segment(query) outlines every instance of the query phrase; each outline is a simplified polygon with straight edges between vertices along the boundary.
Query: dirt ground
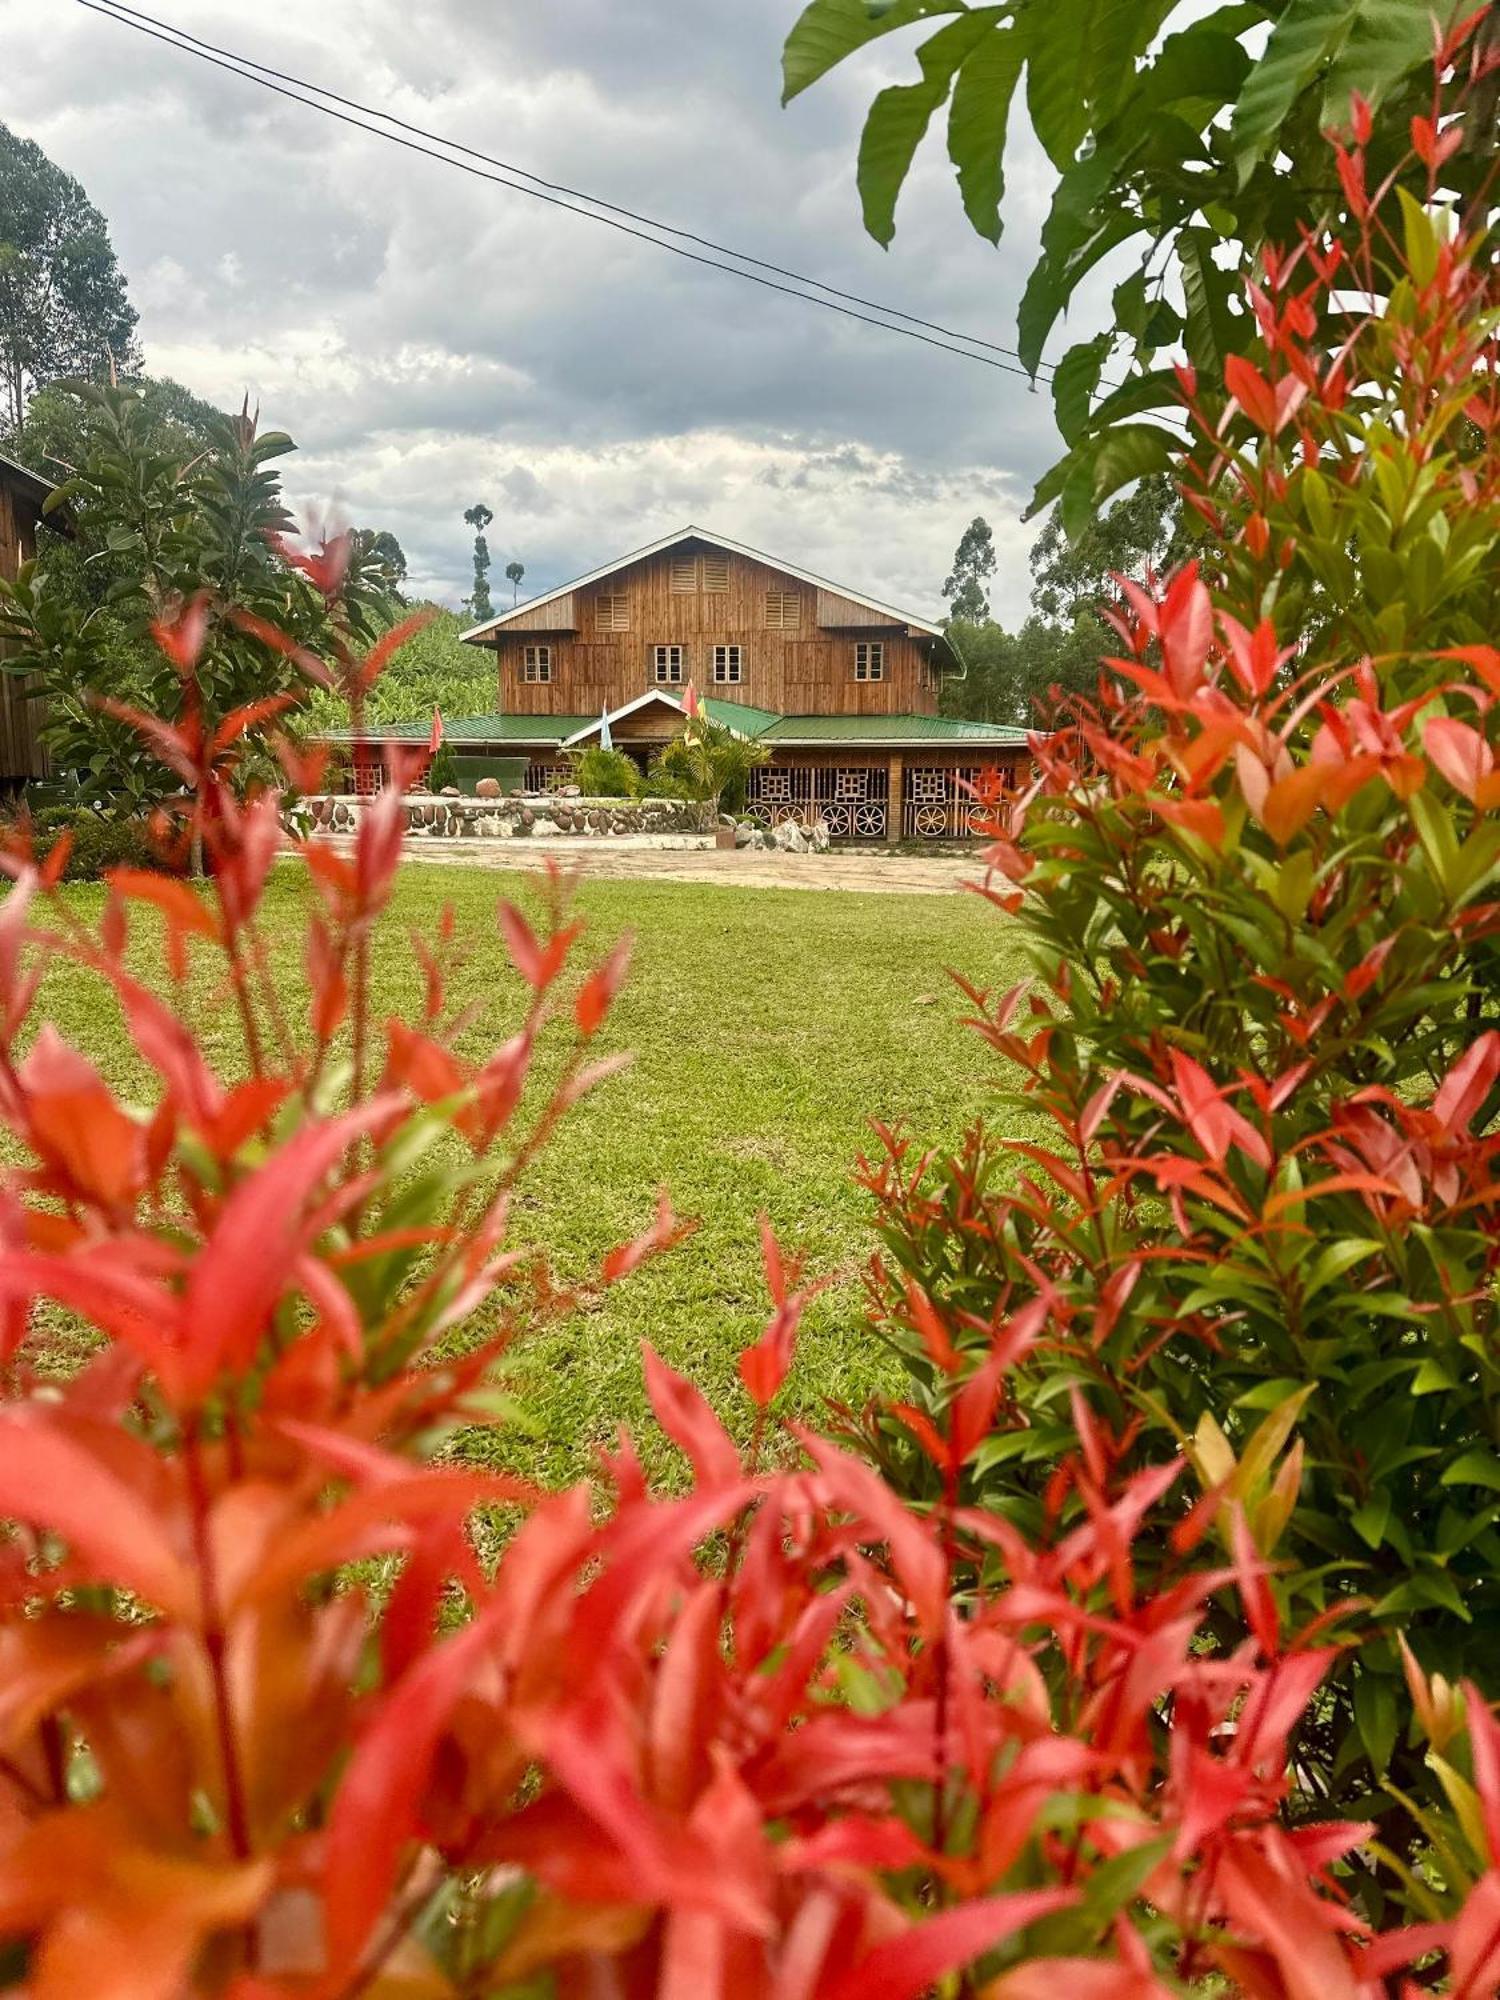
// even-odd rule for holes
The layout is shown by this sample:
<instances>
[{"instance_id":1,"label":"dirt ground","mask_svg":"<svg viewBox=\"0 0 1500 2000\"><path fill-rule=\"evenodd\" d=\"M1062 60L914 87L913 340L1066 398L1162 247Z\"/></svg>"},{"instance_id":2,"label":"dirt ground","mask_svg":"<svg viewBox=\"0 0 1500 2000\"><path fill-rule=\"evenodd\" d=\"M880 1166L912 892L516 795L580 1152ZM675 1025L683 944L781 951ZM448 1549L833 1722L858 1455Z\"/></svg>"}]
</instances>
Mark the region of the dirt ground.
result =
<instances>
[{"instance_id":1,"label":"dirt ground","mask_svg":"<svg viewBox=\"0 0 1500 2000\"><path fill-rule=\"evenodd\" d=\"M983 875L983 863L975 853L922 855L853 851L800 855L772 851L666 848L638 843L628 837L598 840L571 836L552 840L415 840L408 843L407 856L413 862L507 871L536 869L548 858L581 865L589 876L600 879L653 879L749 888L794 888L812 891L856 891L890 893L944 893Z\"/></svg>"}]
</instances>

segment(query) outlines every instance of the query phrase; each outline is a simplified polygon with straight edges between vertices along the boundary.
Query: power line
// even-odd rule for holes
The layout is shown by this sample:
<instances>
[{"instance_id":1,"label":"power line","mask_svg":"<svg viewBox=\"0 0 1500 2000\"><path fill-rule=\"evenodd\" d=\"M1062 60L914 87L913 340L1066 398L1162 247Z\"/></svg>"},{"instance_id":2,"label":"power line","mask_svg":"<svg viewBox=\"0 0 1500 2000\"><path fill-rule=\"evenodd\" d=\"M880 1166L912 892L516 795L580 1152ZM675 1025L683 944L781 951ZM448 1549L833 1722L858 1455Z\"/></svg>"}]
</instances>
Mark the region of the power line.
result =
<instances>
[{"instance_id":1,"label":"power line","mask_svg":"<svg viewBox=\"0 0 1500 2000\"><path fill-rule=\"evenodd\" d=\"M563 183L550 180L521 166L430 131L397 116L226 49L126 4L124 0L103 0L107 11L156 28L163 28L180 43L193 45L183 52L202 51L279 82L311 91L317 96L478 161L543 189L722 255L953 340L1022 362L1019 349L963 332L815 278Z\"/></svg>"},{"instance_id":2,"label":"power line","mask_svg":"<svg viewBox=\"0 0 1500 2000\"><path fill-rule=\"evenodd\" d=\"M925 321L724 246L540 178L381 111L219 48L113 0L78 0L88 10L372 136L470 175L566 210L692 262L804 302L1031 382L1030 371L975 349L992 349L994 354L1012 354L1016 351ZM797 280L786 285L715 256L701 254L649 231L657 229ZM857 300L890 317L875 317L839 300ZM419 137L406 137L365 120L381 119ZM487 164L482 166L452 156L455 151ZM351 108L337 111L324 97Z\"/></svg>"}]
</instances>

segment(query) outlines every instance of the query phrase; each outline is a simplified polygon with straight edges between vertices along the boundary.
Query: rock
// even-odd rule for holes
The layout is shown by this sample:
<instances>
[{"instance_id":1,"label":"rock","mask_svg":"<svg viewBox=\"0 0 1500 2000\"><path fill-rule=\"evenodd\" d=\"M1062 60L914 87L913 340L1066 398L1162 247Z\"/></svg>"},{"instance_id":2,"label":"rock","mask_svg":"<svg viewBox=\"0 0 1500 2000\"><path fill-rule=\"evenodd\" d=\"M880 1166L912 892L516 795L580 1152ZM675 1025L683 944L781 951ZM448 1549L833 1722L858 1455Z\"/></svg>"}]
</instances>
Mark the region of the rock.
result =
<instances>
[{"instance_id":1,"label":"rock","mask_svg":"<svg viewBox=\"0 0 1500 2000\"><path fill-rule=\"evenodd\" d=\"M441 789L440 796L446 798L458 798L462 797L462 792L458 787L452 786L446 786Z\"/></svg>"},{"instance_id":2,"label":"rock","mask_svg":"<svg viewBox=\"0 0 1500 2000\"><path fill-rule=\"evenodd\" d=\"M534 819L531 827L532 837L555 837L562 831L555 820L545 816L539 816Z\"/></svg>"},{"instance_id":3,"label":"rock","mask_svg":"<svg viewBox=\"0 0 1500 2000\"><path fill-rule=\"evenodd\" d=\"M476 836L486 838L499 838L501 833L501 821L498 815L481 815L472 822L472 830Z\"/></svg>"},{"instance_id":4,"label":"rock","mask_svg":"<svg viewBox=\"0 0 1500 2000\"><path fill-rule=\"evenodd\" d=\"M717 824L725 827L733 827L736 823L733 815L723 812L719 812L717 820Z\"/></svg>"},{"instance_id":5,"label":"rock","mask_svg":"<svg viewBox=\"0 0 1500 2000\"><path fill-rule=\"evenodd\" d=\"M502 788L499 780L492 777L481 777L475 785L475 796L484 799L499 799L502 795Z\"/></svg>"},{"instance_id":6,"label":"rock","mask_svg":"<svg viewBox=\"0 0 1500 2000\"><path fill-rule=\"evenodd\" d=\"M821 853L828 851L830 844L830 836L826 823L820 819L807 832L808 845L811 851Z\"/></svg>"},{"instance_id":7,"label":"rock","mask_svg":"<svg viewBox=\"0 0 1500 2000\"><path fill-rule=\"evenodd\" d=\"M784 820L773 832L773 843L779 851L797 854L803 854L809 851L809 843L803 828L794 820Z\"/></svg>"},{"instance_id":8,"label":"rock","mask_svg":"<svg viewBox=\"0 0 1500 2000\"><path fill-rule=\"evenodd\" d=\"M912 1005L922 1007L937 1005L939 996L935 994L927 993L913 997Z\"/></svg>"},{"instance_id":9,"label":"rock","mask_svg":"<svg viewBox=\"0 0 1500 2000\"><path fill-rule=\"evenodd\" d=\"M756 830L752 827L742 824L735 827L735 842L736 848L745 848L753 845L756 835Z\"/></svg>"}]
</instances>

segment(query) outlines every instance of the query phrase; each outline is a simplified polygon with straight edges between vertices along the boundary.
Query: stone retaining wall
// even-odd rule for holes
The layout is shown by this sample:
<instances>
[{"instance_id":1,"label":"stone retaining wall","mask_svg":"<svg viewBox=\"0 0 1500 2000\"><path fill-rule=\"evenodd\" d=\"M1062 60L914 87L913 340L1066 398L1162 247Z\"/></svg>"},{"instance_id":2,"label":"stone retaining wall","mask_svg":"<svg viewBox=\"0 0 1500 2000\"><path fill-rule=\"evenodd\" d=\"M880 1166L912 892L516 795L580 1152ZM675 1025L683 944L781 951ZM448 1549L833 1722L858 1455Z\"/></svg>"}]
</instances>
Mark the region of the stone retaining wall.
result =
<instances>
[{"instance_id":1,"label":"stone retaining wall","mask_svg":"<svg viewBox=\"0 0 1500 2000\"><path fill-rule=\"evenodd\" d=\"M403 798L408 833L417 837L506 838L565 835L713 834L719 818L712 805L658 798L631 800L536 795L493 797L450 796L420 793ZM301 808L319 827L336 832L352 832L372 800L347 794L312 797L301 802Z\"/></svg>"}]
</instances>

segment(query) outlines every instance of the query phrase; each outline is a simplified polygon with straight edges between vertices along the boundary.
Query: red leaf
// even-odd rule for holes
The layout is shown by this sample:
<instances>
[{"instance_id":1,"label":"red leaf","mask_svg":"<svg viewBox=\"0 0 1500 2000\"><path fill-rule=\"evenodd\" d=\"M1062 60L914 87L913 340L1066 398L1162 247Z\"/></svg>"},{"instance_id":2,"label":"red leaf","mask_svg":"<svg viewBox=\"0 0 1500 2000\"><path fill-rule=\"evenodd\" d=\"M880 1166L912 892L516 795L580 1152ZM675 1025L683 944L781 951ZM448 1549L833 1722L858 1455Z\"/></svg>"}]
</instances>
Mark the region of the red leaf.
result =
<instances>
[{"instance_id":1,"label":"red leaf","mask_svg":"<svg viewBox=\"0 0 1500 2000\"><path fill-rule=\"evenodd\" d=\"M191 1625L198 1618L199 1602L195 1578L164 1537L155 1511L100 1460L20 1406L0 1413L0 1515L59 1535L93 1576L132 1591L172 1620Z\"/></svg>"},{"instance_id":2,"label":"red leaf","mask_svg":"<svg viewBox=\"0 0 1500 2000\"><path fill-rule=\"evenodd\" d=\"M705 1488L740 1480L742 1473L739 1452L699 1391L664 1363L647 1342L641 1345L645 1386L659 1425L689 1457L700 1485Z\"/></svg>"},{"instance_id":3,"label":"red leaf","mask_svg":"<svg viewBox=\"0 0 1500 2000\"><path fill-rule=\"evenodd\" d=\"M575 1018L579 1033L590 1038L603 1025L628 970L631 952L631 938L627 935L620 940L605 960L588 975L578 993L575 1003Z\"/></svg>"},{"instance_id":4,"label":"red leaf","mask_svg":"<svg viewBox=\"0 0 1500 2000\"><path fill-rule=\"evenodd\" d=\"M394 1100L382 1097L320 1124L309 1124L230 1193L194 1266L183 1300L183 1323L194 1331L195 1345L190 1355L192 1378L199 1390L208 1388L222 1367L248 1364L303 1248L301 1225L309 1199L355 1139L390 1114Z\"/></svg>"},{"instance_id":5,"label":"red leaf","mask_svg":"<svg viewBox=\"0 0 1500 2000\"><path fill-rule=\"evenodd\" d=\"M930 1918L866 1953L827 1989L825 2000L910 2000L916 2000L947 1973L959 1969L1025 1927L1078 1901L1076 1890L1035 1890L978 1899Z\"/></svg>"}]
</instances>

